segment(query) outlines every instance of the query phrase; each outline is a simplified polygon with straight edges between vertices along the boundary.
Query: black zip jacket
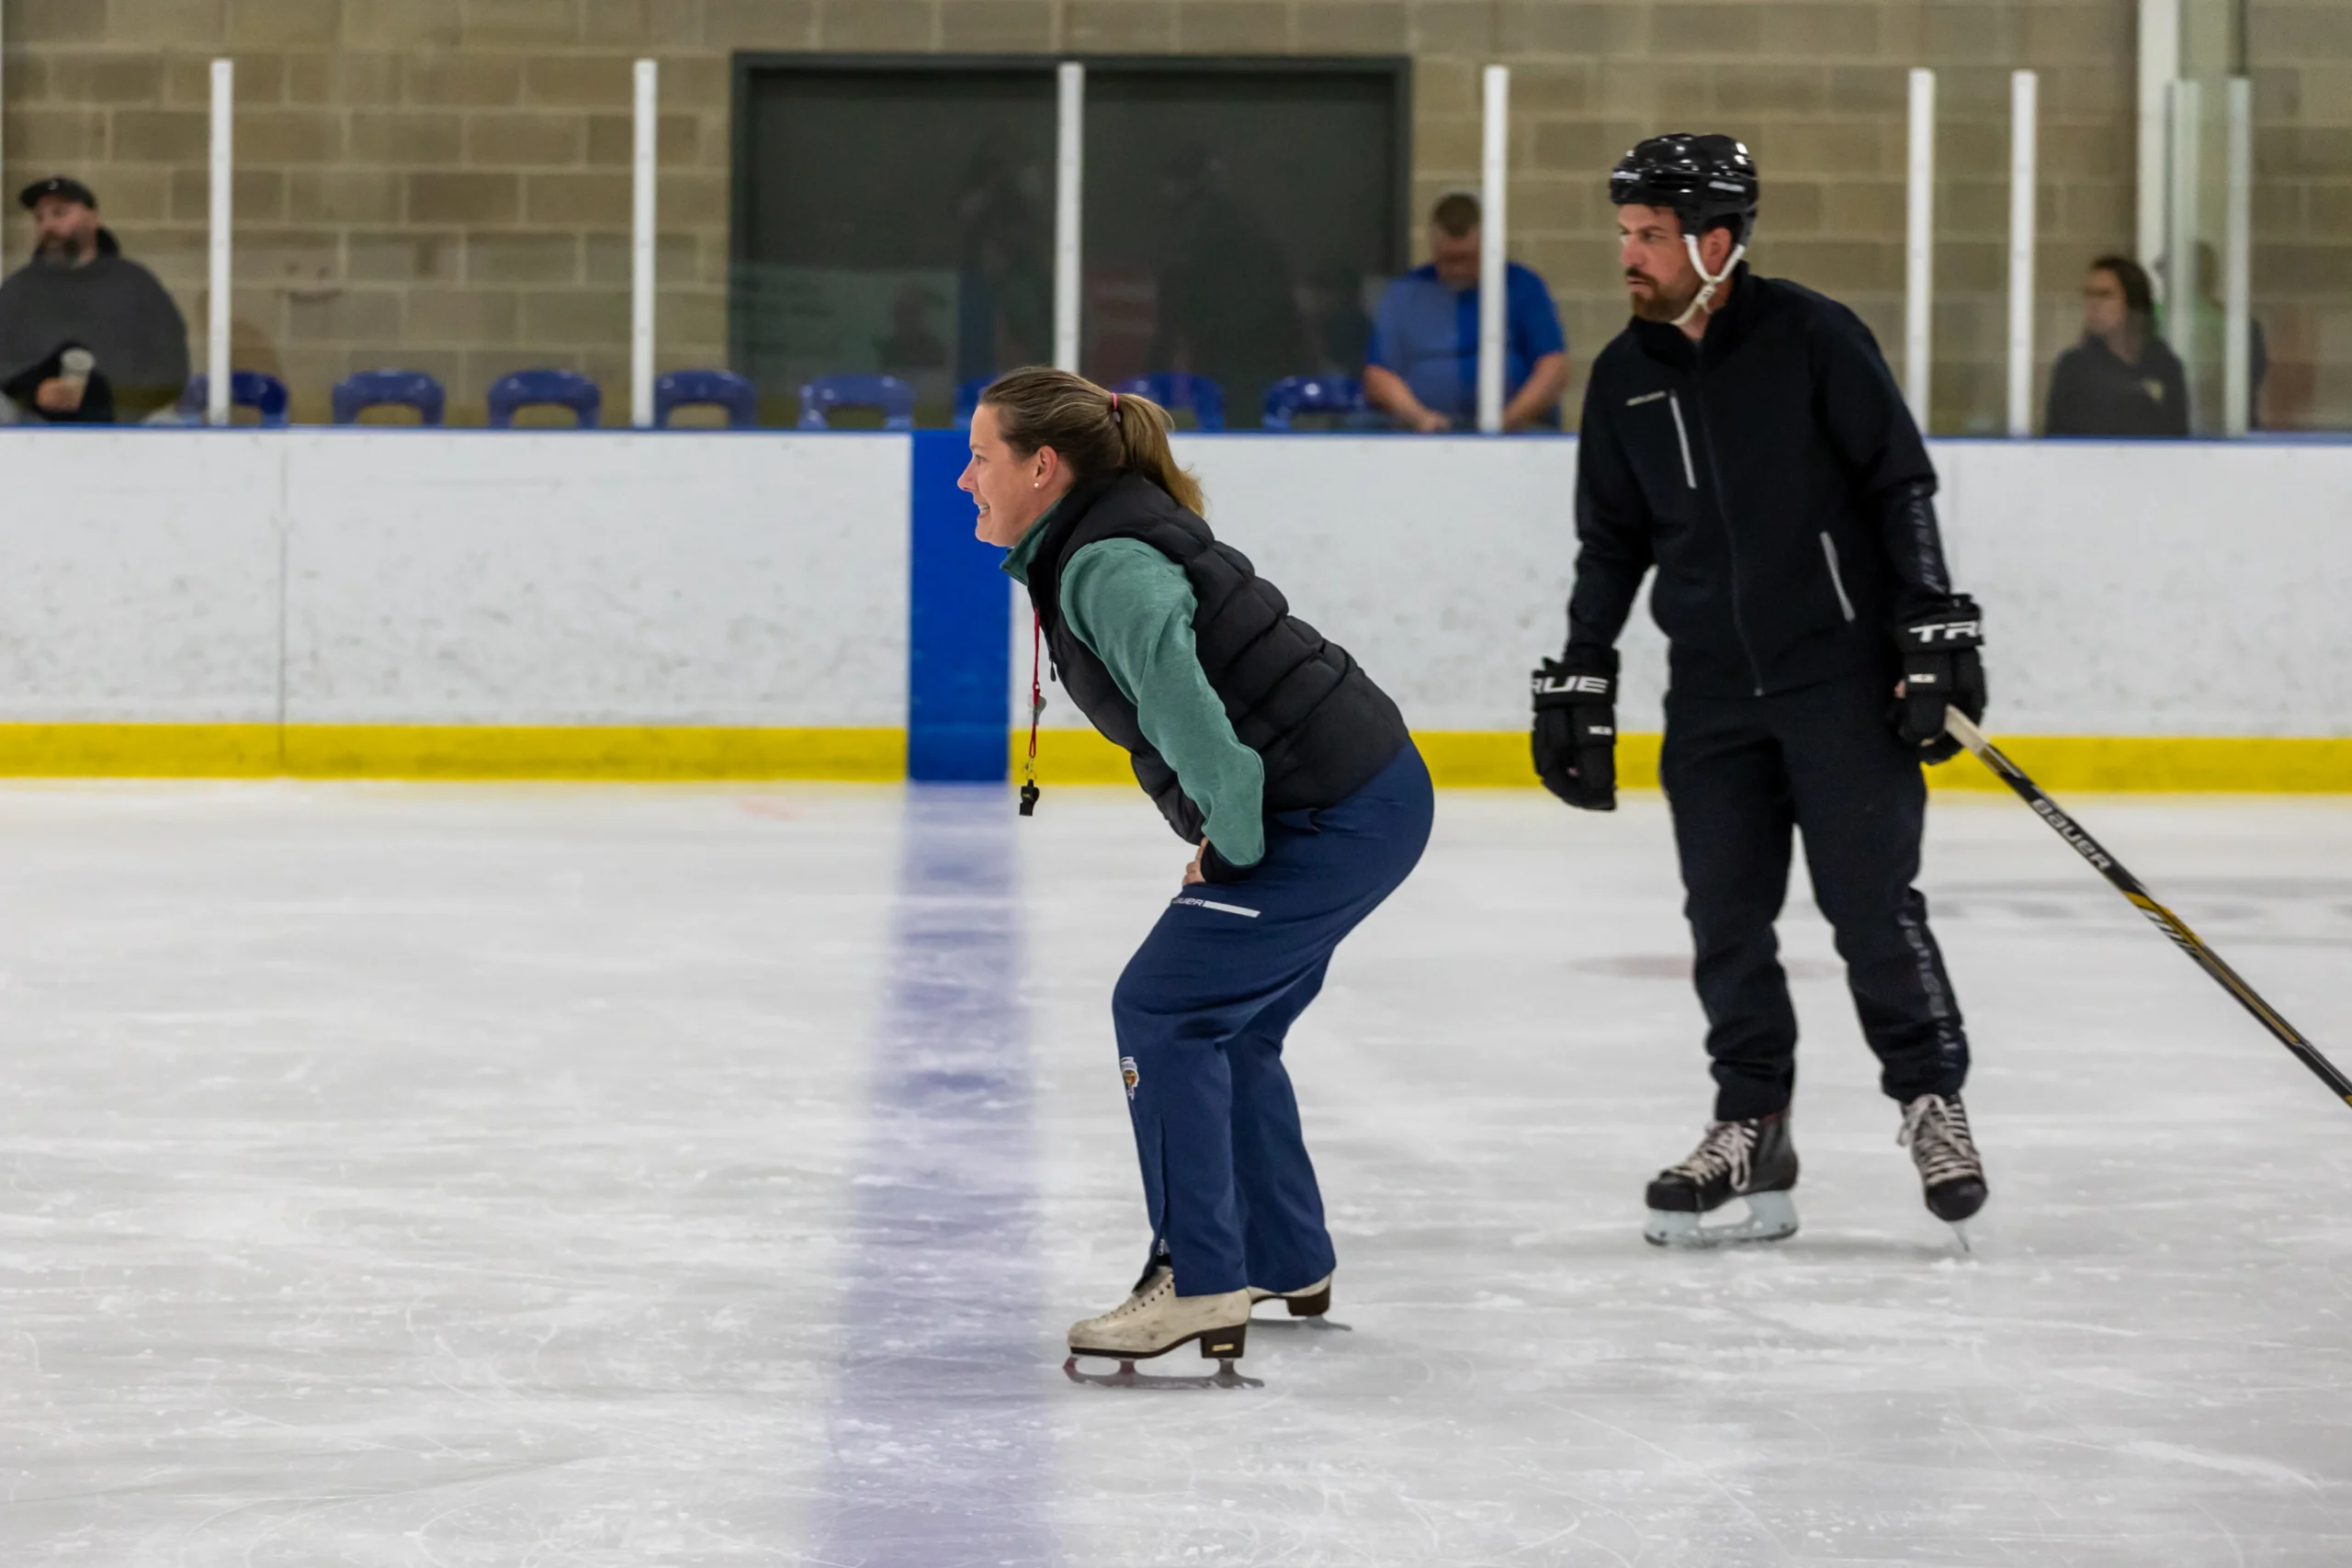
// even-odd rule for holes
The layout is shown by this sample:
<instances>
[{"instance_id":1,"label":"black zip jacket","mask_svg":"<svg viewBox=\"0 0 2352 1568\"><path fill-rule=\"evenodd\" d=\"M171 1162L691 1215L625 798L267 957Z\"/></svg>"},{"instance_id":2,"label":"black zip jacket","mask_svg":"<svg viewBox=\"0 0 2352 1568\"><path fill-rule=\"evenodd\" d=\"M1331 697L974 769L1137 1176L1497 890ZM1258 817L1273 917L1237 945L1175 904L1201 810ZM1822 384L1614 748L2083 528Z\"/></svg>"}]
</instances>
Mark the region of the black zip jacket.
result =
<instances>
[{"instance_id":1,"label":"black zip jacket","mask_svg":"<svg viewBox=\"0 0 2352 1568\"><path fill-rule=\"evenodd\" d=\"M2045 434L2052 436L2187 437L2190 434L2188 402L2184 369L2177 355L2161 338L2147 337L2138 365L2126 364L2100 337L2086 333L2078 344L2061 354L2054 363L2046 408Z\"/></svg>"},{"instance_id":2,"label":"black zip jacket","mask_svg":"<svg viewBox=\"0 0 2352 1568\"><path fill-rule=\"evenodd\" d=\"M1892 628L1951 594L1932 501L1936 477L1920 436L1870 332L1847 307L1790 282L1753 276L1744 265L1700 344L1669 324L1635 320L1597 356L1583 403L1577 502L1579 555L1569 610L1569 649L1612 648L1651 566L1659 570L1651 610L1669 639L1671 684L1677 693L1705 697L1769 694L1863 672L1897 677Z\"/></svg>"}]
</instances>

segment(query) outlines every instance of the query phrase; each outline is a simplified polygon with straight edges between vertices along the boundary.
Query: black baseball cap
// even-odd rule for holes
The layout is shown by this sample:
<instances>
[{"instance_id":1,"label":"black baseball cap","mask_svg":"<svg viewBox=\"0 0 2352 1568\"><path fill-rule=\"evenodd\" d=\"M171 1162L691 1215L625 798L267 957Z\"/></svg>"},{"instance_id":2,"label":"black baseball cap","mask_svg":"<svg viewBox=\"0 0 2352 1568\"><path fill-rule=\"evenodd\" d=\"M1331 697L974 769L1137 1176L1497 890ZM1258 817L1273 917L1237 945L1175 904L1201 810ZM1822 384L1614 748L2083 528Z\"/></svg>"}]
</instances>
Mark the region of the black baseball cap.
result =
<instances>
[{"instance_id":1,"label":"black baseball cap","mask_svg":"<svg viewBox=\"0 0 2352 1568\"><path fill-rule=\"evenodd\" d=\"M24 188L19 197L20 206L30 210L44 197L53 197L79 203L95 210L99 206L96 195L87 186L69 176L54 175L35 182Z\"/></svg>"}]
</instances>

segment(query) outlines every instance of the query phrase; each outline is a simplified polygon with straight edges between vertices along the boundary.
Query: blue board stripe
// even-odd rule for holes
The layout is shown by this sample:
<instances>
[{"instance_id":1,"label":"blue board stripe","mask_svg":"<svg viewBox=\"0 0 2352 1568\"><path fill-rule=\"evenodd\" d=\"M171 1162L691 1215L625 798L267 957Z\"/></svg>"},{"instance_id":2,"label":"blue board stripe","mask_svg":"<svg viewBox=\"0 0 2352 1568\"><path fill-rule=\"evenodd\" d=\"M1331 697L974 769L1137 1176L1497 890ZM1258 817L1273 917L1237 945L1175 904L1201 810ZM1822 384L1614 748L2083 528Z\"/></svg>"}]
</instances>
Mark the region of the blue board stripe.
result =
<instances>
[{"instance_id":1,"label":"blue board stripe","mask_svg":"<svg viewBox=\"0 0 2352 1568\"><path fill-rule=\"evenodd\" d=\"M998 567L1001 553L973 538L974 506L956 486L968 456L967 438L962 431L917 431L911 437L910 649L907 772L915 782L1005 782L1009 771L1010 649L1012 585Z\"/></svg>"}]
</instances>

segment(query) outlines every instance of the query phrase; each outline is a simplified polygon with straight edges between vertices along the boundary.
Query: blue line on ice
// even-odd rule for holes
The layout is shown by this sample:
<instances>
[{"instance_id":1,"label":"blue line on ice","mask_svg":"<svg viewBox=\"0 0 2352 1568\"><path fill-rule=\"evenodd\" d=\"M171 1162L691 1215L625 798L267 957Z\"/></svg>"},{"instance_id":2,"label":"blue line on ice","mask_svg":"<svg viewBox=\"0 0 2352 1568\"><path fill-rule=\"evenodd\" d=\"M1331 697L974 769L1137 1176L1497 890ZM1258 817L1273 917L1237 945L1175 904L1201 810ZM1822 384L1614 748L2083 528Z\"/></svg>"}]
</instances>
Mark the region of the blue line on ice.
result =
<instances>
[{"instance_id":1,"label":"blue line on ice","mask_svg":"<svg viewBox=\"0 0 2352 1568\"><path fill-rule=\"evenodd\" d=\"M843 1266L838 1330L842 1359L830 1421L833 1464L813 1561L894 1568L967 1562L1049 1564L1058 1557L1042 1511L1053 1451L1044 1416L1035 1323L1040 1289L1033 1235L1038 1193L1030 1134L1032 1089L1017 990L1022 968L1011 816L1002 789L919 785L908 791L889 975L872 1072L870 1119Z\"/></svg>"}]
</instances>

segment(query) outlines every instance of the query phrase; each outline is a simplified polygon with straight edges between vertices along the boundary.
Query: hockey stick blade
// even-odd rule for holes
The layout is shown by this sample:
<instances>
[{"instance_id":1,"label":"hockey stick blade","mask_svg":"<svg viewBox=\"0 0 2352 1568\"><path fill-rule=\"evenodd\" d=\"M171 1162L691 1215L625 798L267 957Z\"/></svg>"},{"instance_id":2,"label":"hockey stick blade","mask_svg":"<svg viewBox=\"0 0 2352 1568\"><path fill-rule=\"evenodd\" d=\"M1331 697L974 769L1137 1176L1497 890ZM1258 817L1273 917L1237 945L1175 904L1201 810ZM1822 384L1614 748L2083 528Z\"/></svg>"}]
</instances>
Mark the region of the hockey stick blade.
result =
<instances>
[{"instance_id":1,"label":"hockey stick blade","mask_svg":"<svg viewBox=\"0 0 2352 1568\"><path fill-rule=\"evenodd\" d=\"M2352 1080L2275 1010L2175 914L2162 904L2125 868L1957 709L1947 708L1947 731L1982 761L2185 953L2218 983L2347 1105L2352 1105Z\"/></svg>"}]
</instances>

